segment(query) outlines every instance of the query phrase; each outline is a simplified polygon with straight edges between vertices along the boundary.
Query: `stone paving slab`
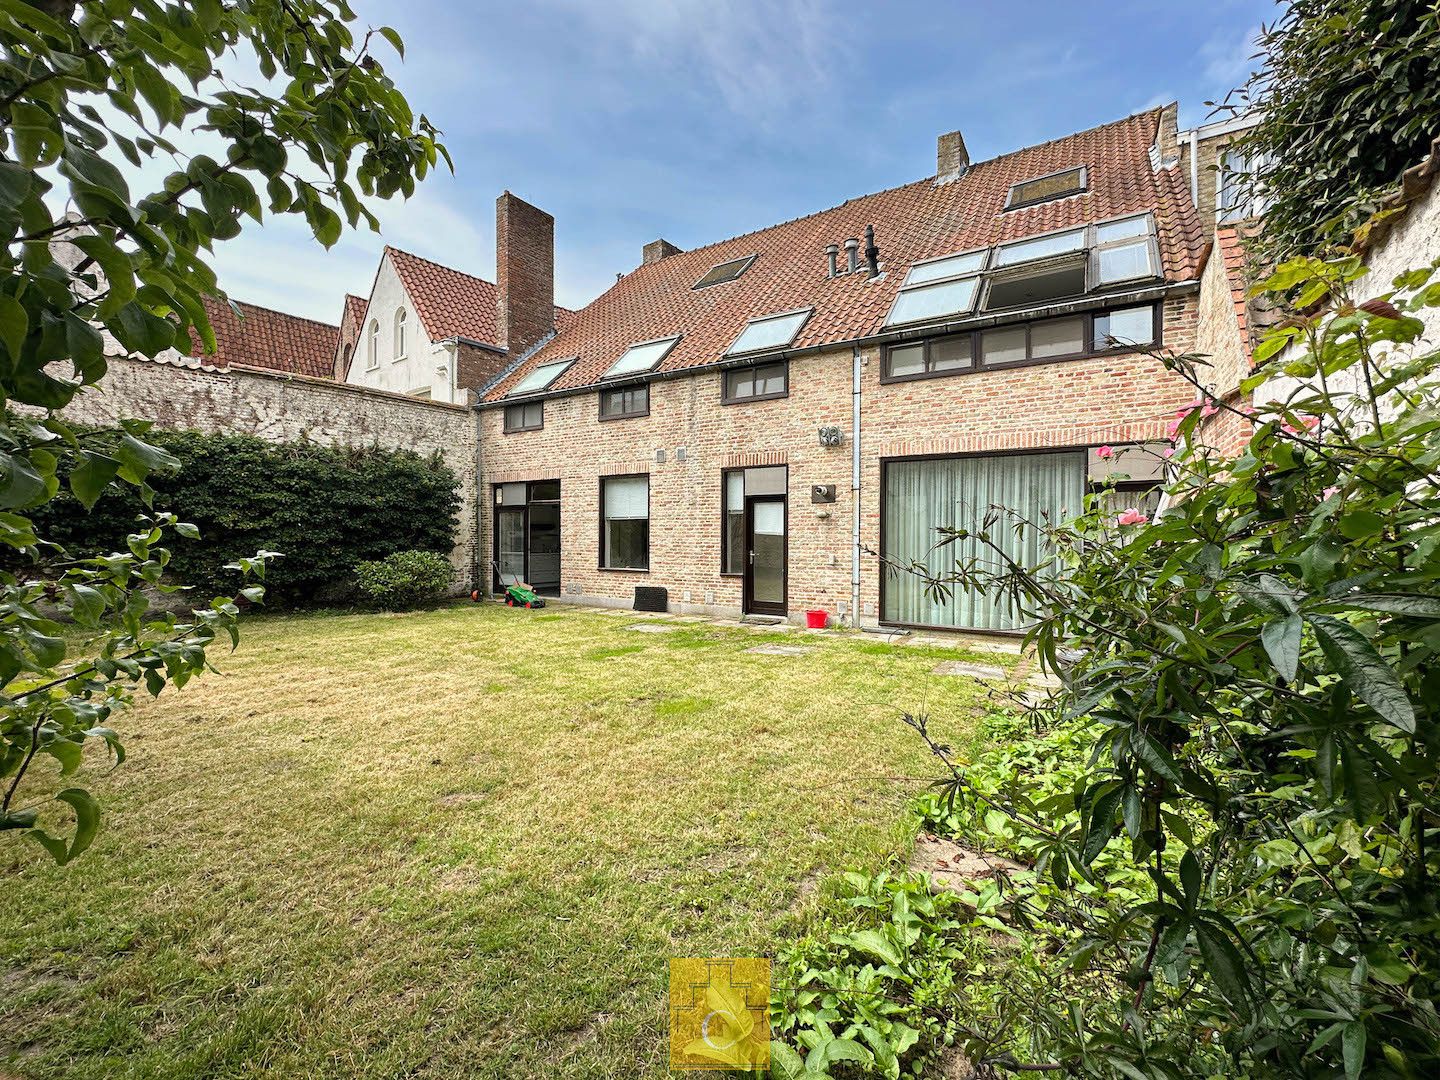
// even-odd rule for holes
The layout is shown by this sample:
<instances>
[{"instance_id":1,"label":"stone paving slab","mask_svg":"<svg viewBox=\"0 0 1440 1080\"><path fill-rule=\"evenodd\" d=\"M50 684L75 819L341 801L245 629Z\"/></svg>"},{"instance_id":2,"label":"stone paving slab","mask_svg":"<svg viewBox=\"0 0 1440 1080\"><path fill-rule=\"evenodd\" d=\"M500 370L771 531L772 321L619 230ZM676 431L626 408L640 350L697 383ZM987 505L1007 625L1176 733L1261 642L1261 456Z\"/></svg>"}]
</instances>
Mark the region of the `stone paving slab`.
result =
<instances>
[{"instance_id":1,"label":"stone paving slab","mask_svg":"<svg viewBox=\"0 0 1440 1080\"><path fill-rule=\"evenodd\" d=\"M943 661L931 670L936 675L966 676L989 679L1003 679L1007 676L1003 668L993 666L964 661Z\"/></svg>"},{"instance_id":2,"label":"stone paving slab","mask_svg":"<svg viewBox=\"0 0 1440 1080\"><path fill-rule=\"evenodd\" d=\"M641 623L628 626L626 629L631 631L644 633L661 634L674 632L679 628L675 626L647 623Z\"/></svg>"},{"instance_id":3,"label":"stone paving slab","mask_svg":"<svg viewBox=\"0 0 1440 1080\"><path fill-rule=\"evenodd\" d=\"M797 656L807 654L813 651L811 647L772 644L756 646L743 651L747 653L754 654L786 656Z\"/></svg>"}]
</instances>

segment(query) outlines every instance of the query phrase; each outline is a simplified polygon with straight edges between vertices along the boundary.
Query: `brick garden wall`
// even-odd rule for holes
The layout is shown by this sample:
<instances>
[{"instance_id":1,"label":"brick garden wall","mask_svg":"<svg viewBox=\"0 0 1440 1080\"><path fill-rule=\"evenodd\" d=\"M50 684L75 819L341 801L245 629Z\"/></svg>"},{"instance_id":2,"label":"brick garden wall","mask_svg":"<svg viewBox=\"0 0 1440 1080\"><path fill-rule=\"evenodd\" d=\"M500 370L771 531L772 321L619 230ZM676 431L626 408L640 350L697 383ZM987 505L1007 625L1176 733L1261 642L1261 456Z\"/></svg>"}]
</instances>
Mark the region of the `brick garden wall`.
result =
<instances>
[{"instance_id":1,"label":"brick garden wall","mask_svg":"<svg viewBox=\"0 0 1440 1080\"><path fill-rule=\"evenodd\" d=\"M306 440L326 446L372 446L411 450L427 455L438 451L457 476L462 503L457 522L457 545L452 554L456 592L469 591L475 547L475 415L467 408L323 380L236 368L220 370L114 358L100 388L83 392L64 412L73 423L108 426L123 417L151 420L163 427L255 436L276 442Z\"/></svg>"},{"instance_id":2,"label":"brick garden wall","mask_svg":"<svg viewBox=\"0 0 1440 1080\"><path fill-rule=\"evenodd\" d=\"M562 584L566 598L628 606L636 584L668 587L673 609L736 611L741 603L741 578L721 576L722 469L783 463L789 470L789 607L792 617L813 606L831 610L850 599L852 516L852 349L845 347L791 360L788 398L733 405L721 405L721 374L711 371L651 382L648 417L601 421L594 391L546 400L543 430L503 434L503 408L481 412L481 517L478 537L484 559L492 552L493 483L561 480ZM879 547L880 463L884 457L1084 446L1161 439L1176 408L1194 399L1190 386L1149 357L1125 354L881 385L879 349L862 352L862 545ZM599 476L647 472L651 486L651 556L649 572L599 570ZM1195 344L1196 297L1192 294L1166 301L1164 345L1186 352ZM880 572L873 555L861 558L861 622L876 621ZM838 499L831 505L811 505L809 491L815 484L835 484ZM835 425L846 434L841 447L821 447L817 428Z\"/></svg>"}]
</instances>

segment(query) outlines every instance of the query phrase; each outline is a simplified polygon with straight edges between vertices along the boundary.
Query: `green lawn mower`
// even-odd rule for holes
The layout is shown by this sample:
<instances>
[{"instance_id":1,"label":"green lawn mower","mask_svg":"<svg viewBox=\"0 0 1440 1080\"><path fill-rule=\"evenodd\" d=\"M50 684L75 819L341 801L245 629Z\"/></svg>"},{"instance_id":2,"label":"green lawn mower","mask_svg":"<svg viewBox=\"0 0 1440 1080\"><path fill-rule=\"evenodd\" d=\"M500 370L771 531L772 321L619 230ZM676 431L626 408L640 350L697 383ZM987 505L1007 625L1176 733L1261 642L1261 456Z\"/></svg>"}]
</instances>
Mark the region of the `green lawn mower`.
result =
<instances>
[{"instance_id":1,"label":"green lawn mower","mask_svg":"<svg viewBox=\"0 0 1440 1080\"><path fill-rule=\"evenodd\" d=\"M528 609L536 609L545 607L545 601L535 592L531 586L520 581L517 576L511 584L505 586L505 602L508 607L522 606ZM492 560L492 565L498 578L503 582L504 577L497 563ZM471 599L479 599L478 589Z\"/></svg>"}]
</instances>

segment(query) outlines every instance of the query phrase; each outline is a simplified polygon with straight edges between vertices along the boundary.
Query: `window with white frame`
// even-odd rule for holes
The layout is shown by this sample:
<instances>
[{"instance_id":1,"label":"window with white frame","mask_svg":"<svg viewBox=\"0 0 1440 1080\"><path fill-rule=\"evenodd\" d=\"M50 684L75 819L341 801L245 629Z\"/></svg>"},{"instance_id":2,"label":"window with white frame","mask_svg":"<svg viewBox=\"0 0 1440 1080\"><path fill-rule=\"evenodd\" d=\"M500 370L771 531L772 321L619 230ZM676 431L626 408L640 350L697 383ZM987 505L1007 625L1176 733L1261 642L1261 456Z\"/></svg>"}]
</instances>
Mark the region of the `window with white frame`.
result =
<instances>
[{"instance_id":1,"label":"window with white frame","mask_svg":"<svg viewBox=\"0 0 1440 1080\"><path fill-rule=\"evenodd\" d=\"M404 359L407 354L407 331L406 321L407 317L405 308L401 307L395 312L394 321L393 346L394 348L393 359L398 360Z\"/></svg>"},{"instance_id":2,"label":"window with white frame","mask_svg":"<svg viewBox=\"0 0 1440 1080\"><path fill-rule=\"evenodd\" d=\"M600 480L601 520L601 569L648 570L649 560L649 475L605 476Z\"/></svg>"},{"instance_id":3,"label":"window with white frame","mask_svg":"<svg viewBox=\"0 0 1440 1080\"><path fill-rule=\"evenodd\" d=\"M373 318L370 323L367 337L366 354L367 358L366 362L367 370L375 370L379 364L378 344L380 333L379 321Z\"/></svg>"},{"instance_id":4,"label":"window with white frame","mask_svg":"<svg viewBox=\"0 0 1440 1080\"><path fill-rule=\"evenodd\" d=\"M915 263L910 269L886 321L888 325L901 325L965 313L972 309L989 252L984 250Z\"/></svg>"},{"instance_id":5,"label":"window with white frame","mask_svg":"<svg viewBox=\"0 0 1440 1080\"><path fill-rule=\"evenodd\" d=\"M1262 192L1259 177L1270 158L1262 155L1257 157L1236 149L1226 149L1220 155L1216 194L1216 214L1218 223L1223 224L1239 222L1260 216L1264 212L1267 201Z\"/></svg>"}]
</instances>

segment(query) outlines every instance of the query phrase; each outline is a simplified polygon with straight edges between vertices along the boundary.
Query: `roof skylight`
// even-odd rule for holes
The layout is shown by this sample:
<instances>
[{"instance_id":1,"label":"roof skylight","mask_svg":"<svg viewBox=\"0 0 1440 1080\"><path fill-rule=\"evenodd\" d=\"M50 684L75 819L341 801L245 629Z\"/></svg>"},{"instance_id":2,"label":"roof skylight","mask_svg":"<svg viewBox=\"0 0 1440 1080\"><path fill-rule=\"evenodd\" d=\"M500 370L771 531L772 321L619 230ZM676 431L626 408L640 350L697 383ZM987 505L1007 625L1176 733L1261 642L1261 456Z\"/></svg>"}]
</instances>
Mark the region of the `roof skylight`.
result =
<instances>
[{"instance_id":1,"label":"roof skylight","mask_svg":"<svg viewBox=\"0 0 1440 1080\"><path fill-rule=\"evenodd\" d=\"M742 258L722 263L713 267L692 286L693 289L699 289L734 280L744 273L757 256L750 255Z\"/></svg>"},{"instance_id":2,"label":"roof skylight","mask_svg":"<svg viewBox=\"0 0 1440 1080\"><path fill-rule=\"evenodd\" d=\"M1005 209L1015 209L1033 205L1085 191L1088 185L1088 170L1081 165L1014 184L1009 190Z\"/></svg>"},{"instance_id":3,"label":"roof skylight","mask_svg":"<svg viewBox=\"0 0 1440 1080\"><path fill-rule=\"evenodd\" d=\"M506 397L542 391L548 388L573 364L577 358L571 358L560 361L539 365L528 373L506 393Z\"/></svg>"},{"instance_id":4,"label":"roof skylight","mask_svg":"<svg viewBox=\"0 0 1440 1080\"><path fill-rule=\"evenodd\" d=\"M629 347L621 356L604 374L601 378L610 378L646 372L654 369L680 340L681 334L672 337L634 344Z\"/></svg>"},{"instance_id":5,"label":"roof skylight","mask_svg":"<svg viewBox=\"0 0 1440 1080\"><path fill-rule=\"evenodd\" d=\"M964 313L973 308L980 279L990 253L987 249L917 263L911 267L886 320L886 325L899 325Z\"/></svg>"},{"instance_id":6,"label":"roof skylight","mask_svg":"<svg viewBox=\"0 0 1440 1080\"><path fill-rule=\"evenodd\" d=\"M759 317L749 320L725 355L735 355L788 346L792 342L811 314L813 309L807 308L802 310Z\"/></svg>"},{"instance_id":7,"label":"roof skylight","mask_svg":"<svg viewBox=\"0 0 1440 1080\"><path fill-rule=\"evenodd\" d=\"M997 250L995 266L1006 266L1081 250L1085 247L1086 229L1081 228L1065 232L1055 233L1002 245Z\"/></svg>"}]
</instances>

